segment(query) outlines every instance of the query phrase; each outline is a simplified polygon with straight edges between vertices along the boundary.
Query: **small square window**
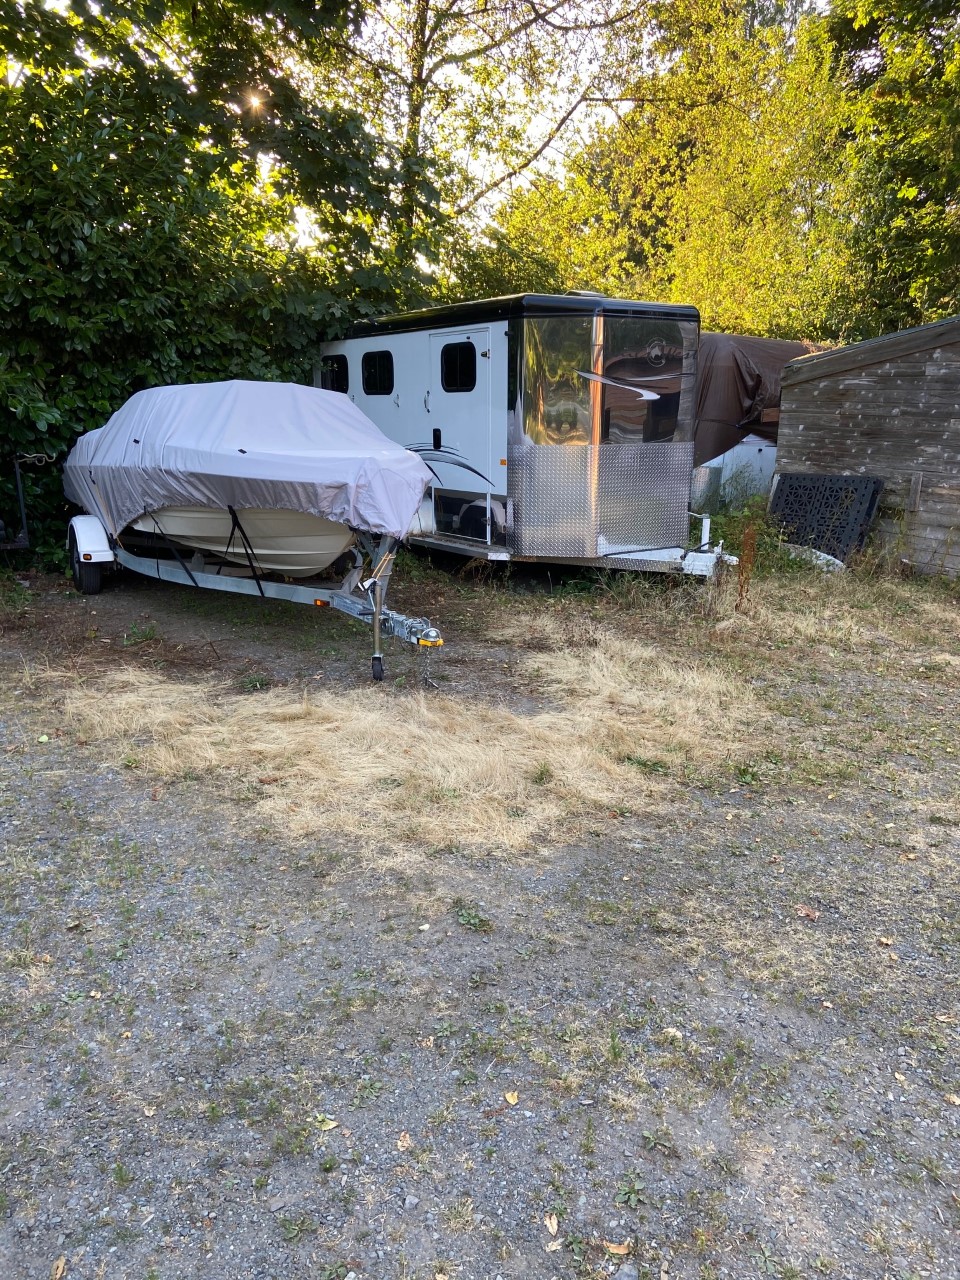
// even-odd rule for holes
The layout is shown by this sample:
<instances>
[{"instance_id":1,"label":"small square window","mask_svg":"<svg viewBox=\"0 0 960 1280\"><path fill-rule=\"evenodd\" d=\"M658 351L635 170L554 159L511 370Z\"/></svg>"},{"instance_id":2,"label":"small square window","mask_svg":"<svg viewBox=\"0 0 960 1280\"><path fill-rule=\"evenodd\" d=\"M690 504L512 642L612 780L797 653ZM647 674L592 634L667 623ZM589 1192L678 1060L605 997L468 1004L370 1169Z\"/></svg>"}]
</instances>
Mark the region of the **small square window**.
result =
<instances>
[{"instance_id":1,"label":"small square window","mask_svg":"<svg viewBox=\"0 0 960 1280\"><path fill-rule=\"evenodd\" d=\"M388 350L380 351L370 351L363 353L361 364L362 386L365 395L390 395L394 388L394 368L392 352Z\"/></svg>"},{"instance_id":2,"label":"small square window","mask_svg":"<svg viewBox=\"0 0 960 1280\"><path fill-rule=\"evenodd\" d=\"M320 367L320 384L321 388L346 394L349 389L348 361L346 356L341 354L322 356Z\"/></svg>"},{"instance_id":3,"label":"small square window","mask_svg":"<svg viewBox=\"0 0 960 1280\"><path fill-rule=\"evenodd\" d=\"M477 353L472 341L445 344L441 350L441 387L446 392L470 392L476 387L477 377Z\"/></svg>"}]
</instances>

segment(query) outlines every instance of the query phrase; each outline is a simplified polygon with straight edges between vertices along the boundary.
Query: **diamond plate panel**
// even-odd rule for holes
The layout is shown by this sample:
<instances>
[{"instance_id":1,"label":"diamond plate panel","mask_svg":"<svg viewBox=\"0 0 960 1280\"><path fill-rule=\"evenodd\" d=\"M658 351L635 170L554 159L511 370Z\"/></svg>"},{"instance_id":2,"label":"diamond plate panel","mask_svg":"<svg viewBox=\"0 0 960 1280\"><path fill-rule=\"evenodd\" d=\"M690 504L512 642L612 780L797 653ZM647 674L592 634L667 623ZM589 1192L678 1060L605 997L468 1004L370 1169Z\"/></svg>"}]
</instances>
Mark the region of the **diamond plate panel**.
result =
<instances>
[{"instance_id":1,"label":"diamond plate panel","mask_svg":"<svg viewBox=\"0 0 960 1280\"><path fill-rule=\"evenodd\" d=\"M685 546L688 537L690 488L694 451L693 441L680 442L651 442L637 445L605 443L599 447L599 479L598 532L607 543L619 548L651 548Z\"/></svg>"},{"instance_id":2,"label":"diamond plate panel","mask_svg":"<svg viewBox=\"0 0 960 1280\"><path fill-rule=\"evenodd\" d=\"M595 449L590 445L539 445L527 443L510 455L508 471L508 494L513 500L514 521L513 550L518 554L531 556L591 558L597 555L597 533L590 475Z\"/></svg>"},{"instance_id":3,"label":"diamond plate panel","mask_svg":"<svg viewBox=\"0 0 960 1280\"><path fill-rule=\"evenodd\" d=\"M600 558L610 551L685 545L688 534L688 509L694 446L692 442L653 442L637 444L607 443L597 446L524 444L511 452L507 484L514 511L513 551L520 556Z\"/></svg>"}]
</instances>

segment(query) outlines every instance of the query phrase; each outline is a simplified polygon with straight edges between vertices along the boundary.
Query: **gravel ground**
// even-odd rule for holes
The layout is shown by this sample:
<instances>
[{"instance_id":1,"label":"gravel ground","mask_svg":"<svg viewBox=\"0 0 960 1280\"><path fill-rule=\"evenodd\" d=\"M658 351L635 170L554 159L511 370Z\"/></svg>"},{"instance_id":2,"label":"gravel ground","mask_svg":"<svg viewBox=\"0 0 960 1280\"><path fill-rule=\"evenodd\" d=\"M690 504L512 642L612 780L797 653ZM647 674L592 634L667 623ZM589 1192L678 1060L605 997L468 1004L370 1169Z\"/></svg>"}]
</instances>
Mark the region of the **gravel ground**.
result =
<instances>
[{"instance_id":1,"label":"gravel ground","mask_svg":"<svg viewBox=\"0 0 960 1280\"><path fill-rule=\"evenodd\" d=\"M350 621L243 608L154 584L124 583L92 601L47 578L7 604L0 641L0 893L0 1275L9 1280L74 1277L429 1280L617 1275L618 1280L827 1275L855 1280L960 1277L959 743L960 641L955 599L917 583L843 591L801 580L809 599L830 590L839 636L848 618L871 622L857 643L764 642L680 614L624 613L624 625L667 648L712 643L716 661L743 674L778 719L783 755L721 778L677 781L654 812L608 815L575 838L507 859L485 849L360 848L334 832L295 845L259 822L236 779L213 776L166 782L125 767L108 744L84 745L49 700L70 677L122 661L151 664L185 680L205 671L348 686L366 678L366 640ZM451 640L431 676L459 695L521 709L538 698L495 625L505 594L426 571L408 589ZM410 655L392 656L388 696L402 697L420 675ZM565 616L616 607L591 597L559 600Z\"/></svg>"}]
</instances>

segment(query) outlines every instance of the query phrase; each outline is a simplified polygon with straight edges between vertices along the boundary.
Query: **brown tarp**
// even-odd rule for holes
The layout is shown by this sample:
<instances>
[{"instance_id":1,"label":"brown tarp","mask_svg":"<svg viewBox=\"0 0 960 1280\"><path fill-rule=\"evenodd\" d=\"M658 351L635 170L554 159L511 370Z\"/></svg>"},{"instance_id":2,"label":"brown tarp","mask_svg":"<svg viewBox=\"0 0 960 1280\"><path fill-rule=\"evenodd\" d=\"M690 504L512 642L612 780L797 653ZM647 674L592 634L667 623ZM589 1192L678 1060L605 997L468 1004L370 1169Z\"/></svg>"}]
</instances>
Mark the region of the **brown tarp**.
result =
<instances>
[{"instance_id":1,"label":"brown tarp","mask_svg":"<svg viewBox=\"0 0 960 1280\"><path fill-rule=\"evenodd\" d=\"M703 332L700 338L697 381L695 466L700 465L722 454L741 441L746 434L753 433L771 441L777 440L776 423L761 423L763 409L779 406L782 369L792 360L823 348L809 343Z\"/></svg>"}]
</instances>

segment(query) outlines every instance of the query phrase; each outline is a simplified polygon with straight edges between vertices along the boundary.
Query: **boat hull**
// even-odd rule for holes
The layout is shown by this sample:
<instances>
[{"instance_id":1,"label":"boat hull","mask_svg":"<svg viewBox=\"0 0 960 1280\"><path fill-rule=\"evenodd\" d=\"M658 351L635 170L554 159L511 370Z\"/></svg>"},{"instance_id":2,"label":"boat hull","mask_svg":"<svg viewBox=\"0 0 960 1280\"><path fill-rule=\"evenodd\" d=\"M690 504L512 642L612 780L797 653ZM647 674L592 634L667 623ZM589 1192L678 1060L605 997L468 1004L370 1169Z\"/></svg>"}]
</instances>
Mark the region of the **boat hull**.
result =
<instances>
[{"instance_id":1,"label":"boat hull","mask_svg":"<svg viewBox=\"0 0 960 1280\"><path fill-rule=\"evenodd\" d=\"M293 578L310 577L329 567L354 541L353 531L344 525L294 509L239 509L237 516L252 550L254 562L258 569ZM192 507L167 507L146 514L132 523L132 528L141 532L162 534L173 543L236 564L248 566L248 559L243 539L233 526L229 512L214 508Z\"/></svg>"}]
</instances>

